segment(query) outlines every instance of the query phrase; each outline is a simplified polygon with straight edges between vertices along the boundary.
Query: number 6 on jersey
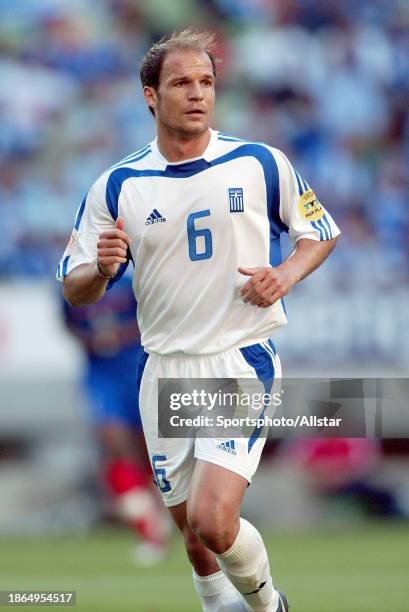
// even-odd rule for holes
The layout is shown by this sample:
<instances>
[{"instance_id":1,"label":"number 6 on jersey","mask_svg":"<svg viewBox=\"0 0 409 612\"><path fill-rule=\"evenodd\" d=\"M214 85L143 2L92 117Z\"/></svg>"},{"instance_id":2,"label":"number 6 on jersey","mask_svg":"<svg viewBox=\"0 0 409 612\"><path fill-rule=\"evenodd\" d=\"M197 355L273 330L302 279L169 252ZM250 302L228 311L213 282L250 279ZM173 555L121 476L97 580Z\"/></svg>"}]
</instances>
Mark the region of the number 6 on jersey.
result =
<instances>
[{"instance_id":1,"label":"number 6 on jersey","mask_svg":"<svg viewBox=\"0 0 409 612\"><path fill-rule=\"evenodd\" d=\"M210 229L195 229L195 220L202 217L210 216L210 209L196 212L190 214L187 219L187 229L189 252L190 261L196 261L210 258L213 254L212 245L212 235ZM197 238L204 238L204 251L198 252L198 245Z\"/></svg>"}]
</instances>

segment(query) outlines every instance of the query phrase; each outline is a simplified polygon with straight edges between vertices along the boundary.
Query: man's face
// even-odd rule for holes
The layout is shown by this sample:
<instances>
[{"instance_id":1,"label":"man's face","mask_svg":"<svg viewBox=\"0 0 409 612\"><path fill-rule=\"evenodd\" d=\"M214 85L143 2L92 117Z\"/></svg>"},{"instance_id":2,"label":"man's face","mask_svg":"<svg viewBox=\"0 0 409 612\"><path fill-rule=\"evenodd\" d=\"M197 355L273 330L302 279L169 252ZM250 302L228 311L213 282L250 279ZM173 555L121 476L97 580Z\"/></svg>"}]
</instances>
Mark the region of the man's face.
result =
<instances>
[{"instance_id":1,"label":"man's face","mask_svg":"<svg viewBox=\"0 0 409 612\"><path fill-rule=\"evenodd\" d=\"M154 108L156 121L172 131L186 137L193 137L201 134L208 129L212 116L215 98L215 80L211 61L206 52L187 49L175 49L166 55L161 69L159 86L157 90L150 87L144 86L144 93L147 103Z\"/></svg>"}]
</instances>

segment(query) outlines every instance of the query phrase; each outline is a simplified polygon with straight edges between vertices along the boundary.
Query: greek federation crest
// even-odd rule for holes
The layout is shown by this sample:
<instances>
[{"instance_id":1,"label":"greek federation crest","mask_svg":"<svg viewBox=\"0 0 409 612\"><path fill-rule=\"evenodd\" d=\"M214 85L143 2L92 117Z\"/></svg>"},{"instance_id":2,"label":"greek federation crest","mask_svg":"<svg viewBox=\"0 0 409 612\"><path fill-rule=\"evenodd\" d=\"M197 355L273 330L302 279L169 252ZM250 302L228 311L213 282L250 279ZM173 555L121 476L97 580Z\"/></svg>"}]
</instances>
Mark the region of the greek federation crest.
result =
<instances>
[{"instance_id":1,"label":"greek federation crest","mask_svg":"<svg viewBox=\"0 0 409 612\"><path fill-rule=\"evenodd\" d=\"M230 188L228 189L230 208L230 212L234 213L237 212L244 212L244 207L243 188Z\"/></svg>"}]
</instances>

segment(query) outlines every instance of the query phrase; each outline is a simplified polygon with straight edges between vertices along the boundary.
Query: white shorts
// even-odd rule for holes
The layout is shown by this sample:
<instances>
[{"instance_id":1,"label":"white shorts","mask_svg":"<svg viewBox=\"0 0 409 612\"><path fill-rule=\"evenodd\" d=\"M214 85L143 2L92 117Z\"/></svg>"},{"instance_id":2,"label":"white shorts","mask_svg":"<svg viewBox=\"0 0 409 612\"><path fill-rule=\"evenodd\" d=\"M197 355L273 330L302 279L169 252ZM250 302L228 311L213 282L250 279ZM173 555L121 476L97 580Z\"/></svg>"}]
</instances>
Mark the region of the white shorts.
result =
<instances>
[{"instance_id":1,"label":"white shorts","mask_svg":"<svg viewBox=\"0 0 409 612\"><path fill-rule=\"evenodd\" d=\"M224 352L201 356L144 354L139 369L140 390L139 401L142 424L150 460L157 484L166 506L174 506L188 499L190 482L194 468L196 459L201 459L221 466L242 476L250 483L259 463L261 453L265 443L265 429L256 427L248 438L236 438L232 440L209 438L158 438L158 378L227 378L234 379L247 378L258 379L264 391L271 392L271 380L278 381L281 377L281 369L280 360L270 339L256 344L239 348L233 348ZM266 379L269 383L267 390Z\"/></svg>"}]
</instances>

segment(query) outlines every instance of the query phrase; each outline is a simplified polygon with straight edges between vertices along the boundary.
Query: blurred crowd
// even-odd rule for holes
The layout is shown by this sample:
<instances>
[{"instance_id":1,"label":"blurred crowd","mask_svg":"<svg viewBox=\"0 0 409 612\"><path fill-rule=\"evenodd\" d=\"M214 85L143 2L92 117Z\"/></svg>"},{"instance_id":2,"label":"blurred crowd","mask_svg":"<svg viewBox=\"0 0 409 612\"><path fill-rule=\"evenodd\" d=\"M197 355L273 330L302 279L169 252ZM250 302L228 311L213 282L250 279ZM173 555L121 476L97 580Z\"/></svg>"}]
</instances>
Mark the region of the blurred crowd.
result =
<instances>
[{"instance_id":1,"label":"blurred crowd","mask_svg":"<svg viewBox=\"0 0 409 612\"><path fill-rule=\"evenodd\" d=\"M2 235L0 243L0 279L52 277L71 230L76 209L94 180L116 161L146 144L154 135L154 124L140 93L138 65L150 43L174 29L192 25L216 31L219 57L218 100L215 127L246 139L264 141L283 150L309 182L334 215L343 232L342 244L332 262L331 282L335 287L375 285L385 287L401 286L408 278L408 231L407 196L409 184L405 161L408 156L409 4L403 0L378 1L286 0L77 0L0 0L0 212Z\"/></svg>"}]
</instances>

